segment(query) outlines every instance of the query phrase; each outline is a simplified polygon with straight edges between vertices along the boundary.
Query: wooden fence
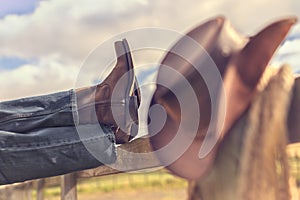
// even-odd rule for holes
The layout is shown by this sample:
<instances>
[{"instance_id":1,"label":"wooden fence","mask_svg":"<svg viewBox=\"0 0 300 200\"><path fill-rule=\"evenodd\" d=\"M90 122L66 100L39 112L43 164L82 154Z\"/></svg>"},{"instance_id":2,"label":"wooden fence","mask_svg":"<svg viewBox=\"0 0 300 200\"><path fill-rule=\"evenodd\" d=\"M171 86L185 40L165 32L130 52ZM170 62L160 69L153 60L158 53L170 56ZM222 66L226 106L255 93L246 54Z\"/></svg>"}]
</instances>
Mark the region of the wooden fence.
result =
<instances>
[{"instance_id":1,"label":"wooden fence","mask_svg":"<svg viewBox=\"0 0 300 200\"><path fill-rule=\"evenodd\" d=\"M141 138L133 141L130 143L122 145L117 148L118 153L117 162L117 166L122 166L128 169L128 171L136 171L144 169L156 168L161 166L159 161L156 159L155 155L151 154L152 149L151 148L148 139ZM77 200L77 183L78 179L82 179L100 176L122 173L123 172L106 166L100 166L100 167L93 169L81 171L61 176L60 184L61 186L61 200ZM5 186L0 186L0 200L33 200L32 195L32 191L36 189L36 200L44 200L44 188L46 187L46 183L45 179L38 179L40 180L28 181L23 183L19 183ZM297 182L298 189L300 185L300 144L296 144L294 145L290 145L287 149L289 159L290 169L292 176ZM143 153L147 153L147 157L128 157L127 155L125 160L124 158L124 150L130 152Z\"/></svg>"}]
</instances>

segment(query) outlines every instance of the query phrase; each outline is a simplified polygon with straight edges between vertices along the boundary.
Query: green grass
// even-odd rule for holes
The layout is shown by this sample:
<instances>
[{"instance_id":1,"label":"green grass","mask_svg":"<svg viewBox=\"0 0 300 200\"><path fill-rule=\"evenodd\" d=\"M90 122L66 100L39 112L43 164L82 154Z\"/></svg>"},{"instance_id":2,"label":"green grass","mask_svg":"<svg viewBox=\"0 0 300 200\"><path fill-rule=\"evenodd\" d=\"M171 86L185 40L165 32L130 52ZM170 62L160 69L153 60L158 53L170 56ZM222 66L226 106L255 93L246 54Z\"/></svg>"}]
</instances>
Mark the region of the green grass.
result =
<instances>
[{"instance_id":1,"label":"green grass","mask_svg":"<svg viewBox=\"0 0 300 200\"><path fill-rule=\"evenodd\" d=\"M134 191L152 191L165 189L181 189L187 187L187 181L173 176L164 171L155 171L157 172L145 173L127 173L115 175L85 179L81 179L78 181L77 188L78 194L104 193L108 193L116 191L123 191L127 192ZM60 199L60 186L52 186L50 187L46 187L44 193L45 199L50 200L56 200ZM34 199L37 193L34 192Z\"/></svg>"},{"instance_id":2,"label":"green grass","mask_svg":"<svg viewBox=\"0 0 300 200\"><path fill-rule=\"evenodd\" d=\"M187 186L186 181L182 180L164 172L155 172L146 174L140 173L118 174L120 175L109 176L97 178L87 179L81 181L77 188L79 192L92 192L94 191L109 192L117 190L125 190L148 189L152 189L171 188L181 188Z\"/></svg>"},{"instance_id":3,"label":"green grass","mask_svg":"<svg viewBox=\"0 0 300 200\"><path fill-rule=\"evenodd\" d=\"M295 178L298 188L300 185L300 143L295 143L297 144L289 145L287 149L288 155L288 161L290 168L290 173L293 178Z\"/></svg>"}]
</instances>

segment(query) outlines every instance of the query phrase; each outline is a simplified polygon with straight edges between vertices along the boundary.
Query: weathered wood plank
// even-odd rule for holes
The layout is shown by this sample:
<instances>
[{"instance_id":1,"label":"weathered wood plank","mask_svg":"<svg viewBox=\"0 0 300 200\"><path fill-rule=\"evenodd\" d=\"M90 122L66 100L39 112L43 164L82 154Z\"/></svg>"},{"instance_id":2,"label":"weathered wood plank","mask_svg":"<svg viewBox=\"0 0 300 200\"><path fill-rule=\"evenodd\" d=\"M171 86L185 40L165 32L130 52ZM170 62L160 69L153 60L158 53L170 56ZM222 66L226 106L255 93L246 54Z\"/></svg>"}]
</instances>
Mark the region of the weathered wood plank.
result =
<instances>
[{"instance_id":1,"label":"weathered wood plank","mask_svg":"<svg viewBox=\"0 0 300 200\"><path fill-rule=\"evenodd\" d=\"M139 170L160 167L161 164L156 157L153 152L148 138L139 138L129 143L121 145L117 148L117 162L110 166L101 166L97 168L83 171L77 172L77 177L81 178L85 178L97 176L101 176L120 173L128 171L137 171Z\"/></svg>"},{"instance_id":2,"label":"weathered wood plank","mask_svg":"<svg viewBox=\"0 0 300 200\"><path fill-rule=\"evenodd\" d=\"M62 176L61 183L61 200L77 200L77 190L76 186L77 182L76 173L73 173L69 174Z\"/></svg>"},{"instance_id":3,"label":"weathered wood plank","mask_svg":"<svg viewBox=\"0 0 300 200\"><path fill-rule=\"evenodd\" d=\"M21 200L25 199L28 200L32 199L32 195L31 190L32 192L33 181L25 181L27 182L17 183L5 185L0 186L0 200L4 199L7 200L14 200L16 199Z\"/></svg>"},{"instance_id":4,"label":"weathered wood plank","mask_svg":"<svg viewBox=\"0 0 300 200\"><path fill-rule=\"evenodd\" d=\"M44 193L45 179L41 179L37 180L37 200L44 200Z\"/></svg>"}]
</instances>

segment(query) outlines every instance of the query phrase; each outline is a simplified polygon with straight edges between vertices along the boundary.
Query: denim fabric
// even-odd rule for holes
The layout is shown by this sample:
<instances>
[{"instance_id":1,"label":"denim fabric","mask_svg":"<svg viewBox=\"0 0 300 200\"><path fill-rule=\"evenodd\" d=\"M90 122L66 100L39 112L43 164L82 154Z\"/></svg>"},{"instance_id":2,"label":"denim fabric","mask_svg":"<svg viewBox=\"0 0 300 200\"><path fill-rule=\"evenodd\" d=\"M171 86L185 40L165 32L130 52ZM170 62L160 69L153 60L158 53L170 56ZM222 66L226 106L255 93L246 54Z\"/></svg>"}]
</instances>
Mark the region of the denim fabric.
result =
<instances>
[{"instance_id":1,"label":"denim fabric","mask_svg":"<svg viewBox=\"0 0 300 200\"><path fill-rule=\"evenodd\" d=\"M72 90L69 91L35 97L26 98L10 101L0 102L0 184L5 184L38 178L53 176L69 173L74 171L92 168L100 165L113 163L116 159L115 140L114 135L110 127L101 124L102 131L99 131L99 124L77 125L77 115L75 92ZM98 152L97 159L90 152L91 147L94 152ZM81 135L77 134L80 129ZM86 134L82 134L83 130Z\"/></svg>"}]
</instances>

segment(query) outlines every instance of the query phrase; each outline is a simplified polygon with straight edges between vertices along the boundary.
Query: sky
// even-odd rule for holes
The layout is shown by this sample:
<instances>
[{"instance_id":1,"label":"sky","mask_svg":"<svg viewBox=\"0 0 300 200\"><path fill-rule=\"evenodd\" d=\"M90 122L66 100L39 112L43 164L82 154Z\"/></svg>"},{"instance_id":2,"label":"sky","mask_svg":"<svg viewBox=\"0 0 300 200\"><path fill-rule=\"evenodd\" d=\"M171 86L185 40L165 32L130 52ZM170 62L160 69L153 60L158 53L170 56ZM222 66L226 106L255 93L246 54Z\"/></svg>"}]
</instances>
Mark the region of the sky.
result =
<instances>
[{"instance_id":1,"label":"sky","mask_svg":"<svg viewBox=\"0 0 300 200\"><path fill-rule=\"evenodd\" d=\"M222 0L182 0L172 1L150 0L28 0L0 0L0 101L17 98L54 92L73 88L85 60L98 45L121 33L145 27L153 27L175 31L179 33L183 33L200 23L206 20L221 14L227 17L240 32L246 35L254 34L267 24L284 16L295 15L300 18L300 0L254 0L250 1ZM275 66L284 63L290 63L294 72L300 72L300 27L298 23L290 33L285 41L278 50L272 62ZM155 70L139 70L138 74L141 80L152 79ZM140 41L150 39L145 37L136 37ZM86 84L95 82L87 77ZM160 57L156 56L152 61L159 62ZM137 52L135 60L139 60ZM100 57L98 65L102 63Z\"/></svg>"}]
</instances>

